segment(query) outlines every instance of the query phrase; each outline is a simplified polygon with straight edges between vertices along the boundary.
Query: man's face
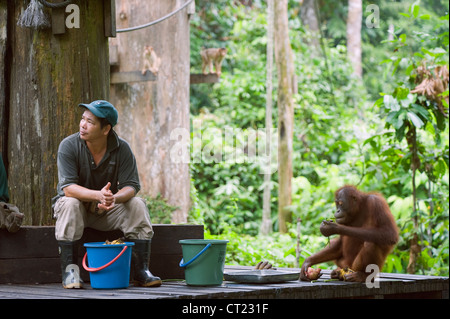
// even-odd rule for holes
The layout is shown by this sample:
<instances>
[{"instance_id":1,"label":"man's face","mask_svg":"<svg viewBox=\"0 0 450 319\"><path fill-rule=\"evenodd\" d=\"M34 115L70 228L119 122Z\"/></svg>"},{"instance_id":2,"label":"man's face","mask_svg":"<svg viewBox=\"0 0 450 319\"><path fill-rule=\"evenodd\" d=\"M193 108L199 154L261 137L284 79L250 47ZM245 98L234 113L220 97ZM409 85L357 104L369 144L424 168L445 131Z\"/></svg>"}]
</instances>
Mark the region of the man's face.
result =
<instances>
[{"instance_id":1,"label":"man's face","mask_svg":"<svg viewBox=\"0 0 450 319\"><path fill-rule=\"evenodd\" d=\"M93 113L88 110L85 110L82 116L80 123L80 138L86 141L93 141L107 136L109 131L109 124L102 128L99 120Z\"/></svg>"}]
</instances>

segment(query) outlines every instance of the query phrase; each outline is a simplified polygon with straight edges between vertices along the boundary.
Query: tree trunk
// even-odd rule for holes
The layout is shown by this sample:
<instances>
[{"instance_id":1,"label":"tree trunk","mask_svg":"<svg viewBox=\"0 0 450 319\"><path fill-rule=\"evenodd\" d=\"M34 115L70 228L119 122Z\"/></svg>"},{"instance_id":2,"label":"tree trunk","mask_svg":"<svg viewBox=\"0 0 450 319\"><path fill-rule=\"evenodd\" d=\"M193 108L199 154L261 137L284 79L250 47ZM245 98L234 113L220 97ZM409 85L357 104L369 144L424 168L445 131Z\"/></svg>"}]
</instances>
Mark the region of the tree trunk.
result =
<instances>
[{"instance_id":1,"label":"tree trunk","mask_svg":"<svg viewBox=\"0 0 450 319\"><path fill-rule=\"evenodd\" d=\"M413 205L413 209L412 216L414 228L414 232L413 236L410 241L410 252L409 261L407 267L407 272L410 274L414 274L416 271L416 265L417 259L421 250L419 243L419 239L418 235L419 231L419 224L417 208L417 191L415 179L416 179L416 173L420 166L420 160L418 155L417 140L417 131L415 127L410 123L408 132L406 137L407 139L409 149L411 153L412 184Z\"/></svg>"},{"instance_id":2,"label":"tree trunk","mask_svg":"<svg viewBox=\"0 0 450 319\"><path fill-rule=\"evenodd\" d=\"M312 45L313 49L314 47L317 51L320 47L319 41L320 33L320 29L318 16L316 10L316 0L304 0L300 8L300 18L302 22L309 30L311 34L311 39L306 40Z\"/></svg>"},{"instance_id":3,"label":"tree trunk","mask_svg":"<svg viewBox=\"0 0 450 319\"><path fill-rule=\"evenodd\" d=\"M274 18L275 58L278 76L278 97L277 101L278 109L278 163L279 185L278 219L279 223L279 230L282 234L287 232L287 222L291 221L291 213L286 207L291 205L292 156L293 144L292 146L293 132L293 111L294 107L293 96L295 92L295 81L293 57L289 36L287 4L288 0L276 0L274 8Z\"/></svg>"},{"instance_id":4,"label":"tree trunk","mask_svg":"<svg viewBox=\"0 0 450 319\"><path fill-rule=\"evenodd\" d=\"M274 0L268 0L267 17L267 64L266 71L267 69L266 82L266 117L265 121L266 129L266 153L270 154L271 150L270 143L271 142L270 135L270 130L273 126L272 121L272 84L273 78L272 74L273 68L273 46L274 20ZM262 217L261 232L262 235L267 235L272 231L271 210L271 176L270 169L267 169L264 175L263 211ZM266 164L270 166L270 161Z\"/></svg>"},{"instance_id":5,"label":"tree trunk","mask_svg":"<svg viewBox=\"0 0 450 319\"><path fill-rule=\"evenodd\" d=\"M358 76L358 77L362 77L362 71L361 56L362 52L361 43L361 37L362 15L362 0L349 0L348 5L347 34L347 51L348 57L352 64L354 74Z\"/></svg>"},{"instance_id":6,"label":"tree trunk","mask_svg":"<svg viewBox=\"0 0 450 319\"><path fill-rule=\"evenodd\" d=\"M24 225L47 225L53 223L51 211L51 198L56 195L57 177L56 155L60 141L68 135L77 131L81 112L77 106L81 102L90 102L96 99L108 99L109 83L108 43L104 33L103 10L103 1L77 1L80 11L80 29L67 29L65 34L53 35L51 29L38 31L18 26L17 22L29 1L8 1L8 19L7 42L11 52L5 64L11 65L6 80L6 102L2 109L7 110L9 182L11 202L17 205L25 215Z\"/></svg>"},{"instance_id":7,"label":"tree trunk","mask_svg":"<svg viewBox=\"0 0 450 319\"><path fill-rule=\"evenodd\" d=\"M418 235L419 229L417 213L417 206L416 187L415 182L416 170L414 167L412 173L413 197L413 209L412 216L414 228L414 232L413 236L410 241L410 250L409 259L407 267L407 273L412 274L416 274L416 265L418 256L421 250L421 248L419 244L419 240Z\"/></svg>"},{"instance_id":8,"label":"tree trunk","mask_svg":"<svg viewBox=\"0 0 450 319\"><path fill-rule=\"evenodd\" d=\"M142 71L144 46L151 46L162 61L155 81L125 83L111 85L111 101L118 108L120 116L117 131L122 137L129 141L135 153L141 182L141 194L156 197L159 193L173 206L180 207L172 214L172 223L186 223L190 204L190 179L188 159L178 162L171 151L177 150L177 144L184 143L185 150L189 155L189 108L190 44L188 7L168 19L147 28L130 32L118 33L116 39L111 39L110 47L117 46L119 65L112 68L113 72ZM116 18L118 30L148 23L164 16L185 4L186 0L161 0L157 1L119 0L116 3ZM176 131L186 133L182 138Z\"/></svg>"}]
</instances>

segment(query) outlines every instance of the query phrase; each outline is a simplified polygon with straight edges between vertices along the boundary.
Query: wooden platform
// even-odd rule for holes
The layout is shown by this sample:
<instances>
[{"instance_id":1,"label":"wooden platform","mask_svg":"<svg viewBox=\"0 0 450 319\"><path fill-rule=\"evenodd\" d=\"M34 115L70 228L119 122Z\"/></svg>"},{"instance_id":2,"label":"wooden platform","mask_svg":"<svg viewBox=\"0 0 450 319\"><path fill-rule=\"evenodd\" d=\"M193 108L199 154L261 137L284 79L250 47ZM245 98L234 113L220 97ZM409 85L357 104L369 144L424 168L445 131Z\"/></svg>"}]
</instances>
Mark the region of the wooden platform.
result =
<instances>
[{"instance_id":1,"label":"wooden platform","mask_svg":"<svg viewBox=\"0 0 450 319\"><path fill-rule=\"evenodd\" d=\"M449 299L449 277L442 277L381 273L380 288L369 288L365 284L334 281L330 281L329 271L323 271L324 275L317 282L300 282L296 280L273 284L245 284L228 281L219 286L209 287L195 287L187 285L184 279L184 270L178 264L182 257L180 239L203 238L204 229L202 225L154 225L154 233L150 263L150 271L163 279L163 286L156 288L127 287L127 289L101 290L92 289L89 284L89 275L81 266L81 259L84 253L84 246L79 246L79 264L81 271L81 276L85 282L85 289L63 289L61 283L61 274L57 243L55 239L53 226L41 227L27 226L12 234L0 229L0 299L156 299L161 300L168 299L187 300L204 299L330 299L341 298L352 299L356 298L375 299L416 298ZM87 228L81 242L112 240L121 237L122 233L118 231L108 232L98 232ZM252 266L225 266L225 272L249 270ZM299 269L285 269L280 270L299 273Z\"/></svg>"},{"instance_id":2,"label":"wooden platform","mask_svg":"<svg viewBox=\"0 0 450 319\"><path fill-rule=\"evenodd\" d=\"M384 299L412 298L449 299L449 277L442 277L396 274L388 274L384 273L380 276L380 288L367 288L365 284L334 281L329 281L329 271L324 271L324 275L316 282L300 282L296 280L277 284L242 284L229 281L225 281L221 286L205 287L188 286L184 281L164 281L162 287L154 288L130 287L126 289L106 290L99 290L93 289L87 284L84 289L63 289L60 283L56 284L26 285L16 285L0 284L0 299L18 298L25 299L187 299L191 300L198 299L321 299L345 298ZM251 268L252 267L226 266L224 271L228 272ZM298 273L299 269L288 269Z\"/></svg>"}]
</instances>

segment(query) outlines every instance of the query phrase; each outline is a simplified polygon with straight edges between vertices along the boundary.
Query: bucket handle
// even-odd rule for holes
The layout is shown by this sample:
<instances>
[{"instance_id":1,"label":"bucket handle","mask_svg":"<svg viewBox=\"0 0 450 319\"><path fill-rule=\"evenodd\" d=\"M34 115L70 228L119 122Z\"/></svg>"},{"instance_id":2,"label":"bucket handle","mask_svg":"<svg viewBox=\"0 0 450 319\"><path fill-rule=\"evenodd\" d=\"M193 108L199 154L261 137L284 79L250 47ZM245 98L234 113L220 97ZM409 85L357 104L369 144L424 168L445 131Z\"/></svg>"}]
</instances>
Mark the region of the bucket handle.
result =
<instances>
[{"instance_id":1,"label":"bucket handle","mask_svg":"<svg viewBox=\"0 0 450 319\"><path fill-rule=\"evenodd\" d=\"M189 261L186 263L184 263L184 259L181 260L179 264L180 267L185 267L192 263L194 261L204 253L207 249L211 247L211 243L208 243L200 252Z\"/></svg>"},{"instance_id":2,"label":"bucket handle","mask_svg":"<svg viewBox=\"0 0 450 319\"><path fill-rule=\"evenodd\" d=\"M89 272L96 272L101 270L104 269L112 264L127 250L128 246L124 246L121 252L112 260L106 264L100 267L96 268L91 268L86 265L86 263L87 251L85 254L83 258L82 263L84 269Z\"/></svg>"}]
</instances>

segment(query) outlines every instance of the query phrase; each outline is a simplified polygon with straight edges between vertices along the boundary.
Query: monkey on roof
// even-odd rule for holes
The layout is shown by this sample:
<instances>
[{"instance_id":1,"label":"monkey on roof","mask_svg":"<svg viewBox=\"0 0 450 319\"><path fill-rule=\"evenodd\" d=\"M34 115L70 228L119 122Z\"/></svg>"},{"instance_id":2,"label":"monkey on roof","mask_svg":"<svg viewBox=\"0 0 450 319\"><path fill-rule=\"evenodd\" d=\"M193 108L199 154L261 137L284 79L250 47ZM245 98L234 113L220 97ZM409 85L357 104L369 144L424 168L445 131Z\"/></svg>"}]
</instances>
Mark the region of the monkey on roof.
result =
<instances>
[{"instance_id":1,"label":"monkey on roof","mask_svg":"<svg viewBox=\"0 0 450 319\"><path fill-rule=\"evenodd\" d=\"M144 47L143 58L143 64L142 75L145 75L146 71L149 70L154 74L156 75L158 73L160 65L161 65L161 58L157 56L156 52L155 51L152 46L146 46Z\"/></svg>"},{"instance_id":2,"label":"monkey on roof","mask_svg":"<svg viewBox=\"0 0 450 319\"><path fill-rule=\"evenodd\" d=\"M215 72L219 77L221 74L221 66L224 58L227 52L227 48L203 48L200 53L202 60L202 73L205 74L209 74L206 71L207 67L210 73L213 73L213 64L214 62Z\"/></svg>"}]
</instances>

